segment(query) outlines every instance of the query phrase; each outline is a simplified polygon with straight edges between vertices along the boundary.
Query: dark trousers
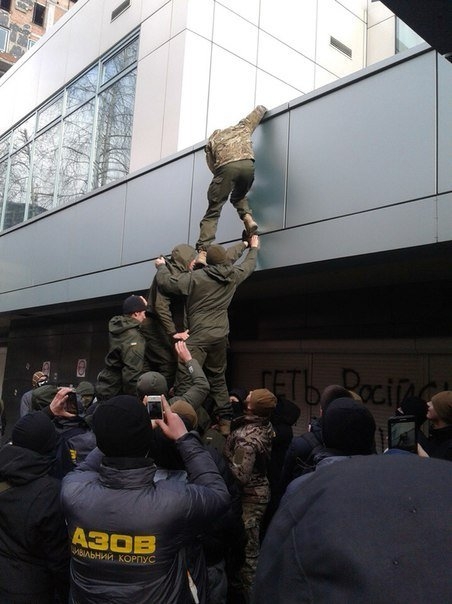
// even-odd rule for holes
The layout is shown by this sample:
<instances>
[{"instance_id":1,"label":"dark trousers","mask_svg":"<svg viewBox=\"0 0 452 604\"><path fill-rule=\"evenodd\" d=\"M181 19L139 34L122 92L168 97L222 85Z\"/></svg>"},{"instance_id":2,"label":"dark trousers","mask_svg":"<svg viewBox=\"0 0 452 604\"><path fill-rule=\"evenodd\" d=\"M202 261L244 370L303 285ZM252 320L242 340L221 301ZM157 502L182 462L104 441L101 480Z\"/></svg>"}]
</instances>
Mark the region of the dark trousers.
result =
<instances>
[{"instance_id":1,"label":"dark trousers","mask_svg":"<svg viewBox=\"0 0 452 604\"><path fill-rule=\"evenodd\" d=\"M205 249L214 241L216 234L217 226L221 211L229 196L230 196L230 201L237 211L241 219L248 213L253 213L249 207L246 195L252 186L254 179L254 160L247 159L229 163L217 169L211 182L207 193L208 203L208 208L200 224L200 233L198 241L196 245L196 250Z\"/></svg>"}]
</instances>

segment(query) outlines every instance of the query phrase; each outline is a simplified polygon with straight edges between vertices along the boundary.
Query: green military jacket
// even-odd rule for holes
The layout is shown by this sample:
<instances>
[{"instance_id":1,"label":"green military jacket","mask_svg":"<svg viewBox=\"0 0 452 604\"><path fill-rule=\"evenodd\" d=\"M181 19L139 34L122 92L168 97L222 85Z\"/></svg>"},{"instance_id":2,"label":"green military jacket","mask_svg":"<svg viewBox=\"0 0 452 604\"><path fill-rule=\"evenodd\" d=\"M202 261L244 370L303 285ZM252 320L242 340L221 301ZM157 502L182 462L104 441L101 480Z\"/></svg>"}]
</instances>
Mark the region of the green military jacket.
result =
<instances>
[{"instance_id":1,"label":"green military jacket","mask_svg":"<svg viewBox=\"0 0 452 604\"><path fill-rule=\"evenodd\" d=\"M172 278L171 274L165 265L160 265L156 275L157 283L164 293L171 294L181 294L187 296L186 303L187 322L190 334L190 344L208 344L222 339L228 335L229 329L228 309L237 288L253 271L256 265L257 248L251 248L243 262L237 266L229 263L214 265L207 265L205 268L181 275L176 279Z\"/></svg>"},{"instance_id":2,"label":"green military jacket","mask_svg":"<svg viewBox=\"0 0 452 604\"><path fill-rule=\"evenodd\" d=\"M205 148L206 157L206 161L211 172L214 173L216 169L231 162L247 159L254 160L254 155L251 138L252 134L262 119L267 110L264 106L258 105L251 113L241 120L235 125L222 130L215 130L211 135Z\"/></svg>"},{"instance_id":3,"label":"green military jacket","mask_svg":"<svg viewBox=\"0 0 452 604\"><path fill-rule=\"evenodd\" d=\"M120 394L136 395L136 385L139 377L143 371L143 365L145 341L140 331L140 323L128 315L119 315L112 318L109 323L109 351L105 358L105 368L99 373L96 391L100 400L104 400Z\"/></svg>"}]
</instances>

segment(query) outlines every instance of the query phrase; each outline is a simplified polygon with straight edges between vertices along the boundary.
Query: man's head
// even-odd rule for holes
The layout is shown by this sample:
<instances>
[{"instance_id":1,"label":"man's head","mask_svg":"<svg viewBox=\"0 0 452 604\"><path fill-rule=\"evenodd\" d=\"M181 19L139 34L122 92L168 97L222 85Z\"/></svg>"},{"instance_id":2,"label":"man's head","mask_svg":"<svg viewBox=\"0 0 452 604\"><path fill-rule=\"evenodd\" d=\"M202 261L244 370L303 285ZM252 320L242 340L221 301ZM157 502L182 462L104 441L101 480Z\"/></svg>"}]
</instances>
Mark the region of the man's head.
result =
<instances>
[{"instance_id":1,"label":"man's head","mask_svg":"<svg viewBox=\"0 0 452 604\"><path fill-rule=\"evenodd\" d=\"M208 265L216 265L223 264L228 262L227 254L224 247L220 245L212 245L208 247L206 257L206 261Z\"/></svg>"},{"instance_id":2,"label":"man's head","mask_svg":"<svg viewBox=\"0 0 452 604\"><path fill-rule=\"evenodd\" d=\"M452 391L443 391L434 395L431 400L427 403L428 407L427 417L436 428L452 425Z\"/></svg>"},{"instance_id":3,"label":"man's head","mask_svg":"<svg viewBox=\"0 0 452 604\"><path fill-rule=\"evenodd\" d=\"M194 408L187 401L180 399L171 404L171 411L178 414L183 420L188 430L192 430L197 428L198 422L197 414Z\"/></svg>"},{"instance_id":4,"label":"man's head","mask_svg":"<svg viewBox=\"0 0 452 604\"><path fill-rule=\"evenodd\" d=\"M14 426L12 432L12 443L13 445L29 449L43 455L49 454L56 448L57 436L55 428L49 417L43 413L37 412L35 413L29 413L23 416Z\"/></svg>"},{"instance_id":5,"label":"man's head","mask_svg":"<svg viewBox=\"0 0 452 604\"><path fill-rule=\"evenodd\" d=\"M38 371L33 374L32 379L32 387L35 388L43 385L47 383L49 378L48 379L48 375L47 375L41 371Z\"/></svg>"},{"instance_id":6,"label":"man's head","mask_svg":"<svg viewBox=\"0 0 452 604\"><path fill-rule=\"evenodd\" d=\"M99 449L108 457L146 457L151 448L153 439L151 421L145 406L132 396L120 395L101 403L93 414L93 428Z\"/></svg>"},{"instance_id":7,"label":"man's head","mask_svg":"<svg viewBox=\"0 0 452 604\"><path fill-rule=\"evenodd\" d=\"M277 400L276 396L272 392L267 389L257 389L249 392L249 393L245 400L245 409L246 413L256 415L262 417L269 417L276 406Z\"/></svg>"},{"instance_id":8,"label":"man's head","mask_svg":"<svg viewBox=\"0 0 452 604\"><path fill-rule=\"evenodd\" d=\"M418 428L426 421L427 417L427 413L428 409L426 401L418 397L412 396L404 399L396 411L397 416L407 415L411 415L415 416L416 424Z\"/></svg>"},{"instance_id":9,"label":"man's head","mask_svg":"<svg viewBox=\"0 0 452 604\"><path fill-rule=\"evenodd\" d=\"M330 403L322 417L322 433L325 446L329 449L332 449L344 455L365 455L372 454L375 449L375 436L376 426L375 421L371 413L363 404L346 397L334 400Z\"/></svg>"},{"instance_id":10,"label":"man's head","mask_svg":"<svg viewBox=\"0 0 452 604\"><path fill-rule=\"evenodd\" d=\"M94 398L95 394L95 390L93 384L87 381L81 381L75 390L78 396L80 396L84 408L88 407L92 402Z\"/></svg>"},{"instance_id":11,"label":"man's head","mask_svg":"<svg viewBox=\"0 0 452 604\"><path fill-rule=\"evenodd\" d=\"M145 299L141 296L131 295L124 300L123 305L123 314L129 316L133 318L141 323L145 318L145 312L147 308L147 304Z\"/></svg>"},{"instance_id":12,"label":"man's head","mask_svg":"<svg viewBox=\"0 0 452 604\"><path fill-rule=\"evenodd\" d=\"M352 399L353 397L350 391L339 385L333 384L325 387L321 394L319 403L320 405L320 410L321 414L325 413L328 406L333 400L340 398L348 398Z\"/></svg>"},{"instance_id":13,"label":"man's head","mask_svg":"<svg viewBox=\"0 0 452 604\"><path fill-rule=\"evenodd\" d=\"M145 396L156 395L163 395L167 396L168 392L168 386L165 377L160 373L152 371L142 374L139 378L137 384L137 396L141 402Z\"/></svg>"}]
</instances>

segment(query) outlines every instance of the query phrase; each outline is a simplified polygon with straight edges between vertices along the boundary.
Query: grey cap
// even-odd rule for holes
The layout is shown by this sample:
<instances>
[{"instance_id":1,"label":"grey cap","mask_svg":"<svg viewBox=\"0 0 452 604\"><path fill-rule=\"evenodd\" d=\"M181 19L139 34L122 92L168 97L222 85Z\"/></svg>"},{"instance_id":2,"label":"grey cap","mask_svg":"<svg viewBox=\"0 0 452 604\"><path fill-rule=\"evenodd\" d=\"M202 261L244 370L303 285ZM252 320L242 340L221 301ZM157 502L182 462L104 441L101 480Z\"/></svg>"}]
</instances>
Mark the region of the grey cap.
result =
<instances>
[{"instance_id":1,"label":"grey cap","mask_svg":"<svg viewBox=\"0 0 452 604\"><path fill-rule=\"evenodd\" d=\"M142 374L138 380L137 385L137 395L141 398L146 395L159 395L163 394L166 396L168 392L168 388L167 383L165 377L161 374L157 372L150 371Z\"/></svg>"}]
</instances>

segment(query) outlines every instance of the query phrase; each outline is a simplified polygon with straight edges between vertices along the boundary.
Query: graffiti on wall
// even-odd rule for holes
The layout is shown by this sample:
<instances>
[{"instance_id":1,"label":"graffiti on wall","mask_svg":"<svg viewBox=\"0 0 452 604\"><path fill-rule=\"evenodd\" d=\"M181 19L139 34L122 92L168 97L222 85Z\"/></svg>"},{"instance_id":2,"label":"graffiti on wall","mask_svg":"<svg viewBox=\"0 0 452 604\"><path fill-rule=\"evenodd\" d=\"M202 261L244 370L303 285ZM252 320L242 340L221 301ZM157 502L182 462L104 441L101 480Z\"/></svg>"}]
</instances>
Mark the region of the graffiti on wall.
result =
<instances>
[{"instance_id":1,"label":"graffiti on wall","mask_svg":"<svg viewBox=\"0 0 452 604\"><path fill-rule=\"evenodd\" d=\"M364 403L368 403L380 406L384 405L396 408L408 397L415 396L428 400L433 392L449 390L449 382L430 381L420 386L416 385L412 379L404 377L388 377L384 383L366 383L356 369L350 368L342 368L339 385L360 395ZM283 370L262 370L262 386L269 389L276 394L285 396L293 401L301 391L304 402L312 407L318 405L323 387L318 387L310 382L308 370L290 369Z\"/></svg>"}]
</instances>

